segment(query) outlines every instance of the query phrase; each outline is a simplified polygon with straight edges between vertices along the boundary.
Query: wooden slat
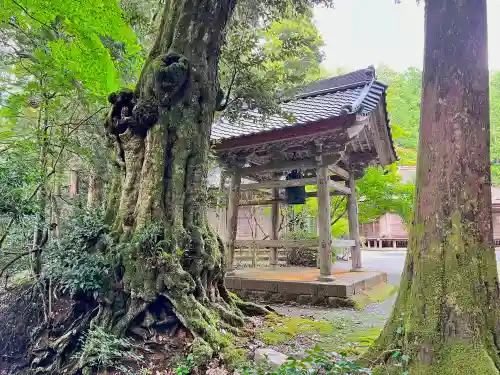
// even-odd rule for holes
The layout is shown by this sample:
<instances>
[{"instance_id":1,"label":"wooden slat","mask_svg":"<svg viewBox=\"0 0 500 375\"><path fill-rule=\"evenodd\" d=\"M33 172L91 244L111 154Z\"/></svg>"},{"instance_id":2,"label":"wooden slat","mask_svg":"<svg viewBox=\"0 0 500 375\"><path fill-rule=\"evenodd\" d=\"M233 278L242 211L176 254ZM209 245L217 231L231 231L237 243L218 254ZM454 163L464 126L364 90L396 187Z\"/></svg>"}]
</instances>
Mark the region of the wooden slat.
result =
<instances>
[{"instance_id":1,"label":"wooden slat","mask_svg":"<svg viewBox=\"0 0 500 375\"><path fill-rule=\"evenodd\" d=\"M349 178L349 172L340 167L336 165L330 165L329 168L330 171L336 175L337 175L341 177L346 180L350 179Z\"/></svg>"},{"instance_id":2,"label":"wooden slat","mask_svg":"<svg viewBox=\"0 0 500 375\"><path fill-rule=\"evenodd\" d=\"M331 180L328 180L328 188L332 188L336 190L346 194L346 195L350 195L351 194L351 190L350 188L346 186Z\"/></svg>"},{"instance_id":3,"label":"wooden slat","mask_svg":"<svg viewBox=\"0 0 500 375\"><path fill-rule=\"evenodd\" d=\"M316 178L302 178L304 179L288 180L266 181L258 183L242 184L241 187L242 190L256 189L273 188L279 188L294 187L310 185L316 185Z\"/></svg>"},{"instance_id":4,"label":"wooden slat","mask_svg":"<svg viewBox=\"0 0 500 375\"><path fill-rule=\"evenodd\" d=\"M286 204L286 201L284 197L280 197L279 199L258 199L254 200L242 201L240 202L240 206L265 206L270 205L274 203L277 203ZM329 192L330 196L341 195L345 195L345 193L341 191L337 190L333 190ZM306 197L309 198L313 198L317 197L317 191L309 191L311 192L306 192Z\"/></svg>"},{"instance_id":5,"label":"wooden slat","mask_svg":"<svg viewBox=\"0 0 500 375\"><path fill-rule=\"evenodd\" d=\"M310 185L316 185L316 178L302 178L304 179L288 180L284 180L266 181L258 183L241 184L241 190L261 189L270 188L279 188L294 187ZM346 186L331 180L328 180L328 188L332 188L343 193L347 194L351 194L351 189Z\"/></svg>"},{"instance_id":6,"label":"wooden slat","mask_svg":"<svg viewBox=\"0 0 500 375\"><path fill-rule=\"evenodd\" d=\"M237 240L235 244L235 248L256 247L262 248L283 247L316 247L319 243L318 239L314 239L312 240L247 240ZM355 240L350 240L332 239L331 243L333 247L351 247L355 246Z\"/></svg>"},{"instance_id":7,"label":"wooden slat","mask_svg":"<svg viewBox=\"0 0 500 375\"><path fill-rule=\"evenodd\" d=\"M264 248L281 247L307 247L318 246L318 240L254 240L256 241L250 240L237 240L235 246L238 247L260 247Z\"/></svg>"},{"instance_id":8,"label":"wooden slat","mask_svg":"<svg viewBox=\"0 0 500 375\"><path fill-rule=\"evenodd\" d=\"M286 202L284 198L279 198L281 199L268 199L244 201L240 202L240 206L260 206L258 205L265 206L270 205L276 203L281 203L285 204Z\"/></svg>"},{"instance_id":9,"label":"wooden slat","mask_svg":"<svg viewBox=\"0 0 500 375\"><path fill-rule=\"evenodd\" d=\"M349 247L354 247L355 245L355 241L353 240L338 240L334 239L333 241L332 239L332 247L340 248Z\"/></svg>"},{"instance_id":10,"label":"wooden slat","mask_svg":"<svg viewBox=\"0 0 500 375\"><path fill-rule=\"evenodd\" d=\"M243 176L248 176L261 173L276 172L287 172L296 169L316 168L317 164L316 159L306 158L307 159L291 160L285 160L273 161L269 163L261 165L255 165L250 167L242 168L241 172ZM323 155L323 163L334 165L333 166L329 168L332 172L348 180L348 172L333 164L338 162L342 155L334 154L336 155Z\"/></svg>"}]
</instances>

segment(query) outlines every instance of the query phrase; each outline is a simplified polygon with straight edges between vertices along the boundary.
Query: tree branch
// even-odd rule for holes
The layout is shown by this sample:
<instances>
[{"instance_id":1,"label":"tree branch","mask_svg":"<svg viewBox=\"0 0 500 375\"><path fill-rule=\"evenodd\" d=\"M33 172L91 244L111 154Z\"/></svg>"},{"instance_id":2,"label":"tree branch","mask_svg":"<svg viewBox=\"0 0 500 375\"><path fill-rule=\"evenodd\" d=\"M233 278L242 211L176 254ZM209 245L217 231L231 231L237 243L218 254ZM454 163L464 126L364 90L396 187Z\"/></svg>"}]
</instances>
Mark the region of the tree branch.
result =
<instances>
[{"instance_id":1,"label":"tree branch","mask_svg":"<svg viewBox=\"0 0 500 375\"><path fill-rule=\"evenodd\" d=\"M13 216L10 220L4 233L0 239L0 250L3 246L4 242L7 237L10 230L12 226L15 221L15 216Z\"/></svg>"},{"instance_id":2,"label":"tree branch","mask_svg":"<svg viewBox=\"0 0 500 375\"><path fill-rule=\"evenodd\" d=\"M30 255L30 254L35 252L39 250L38 249L35 249L31 250L21 253L8 262L0 271L0 277L2 277L6 270L14 263L18 260L25 256Z\"/></svg>"},{"instance_id":3,"label":"tree branch","mask_svg":"<svg viewBox=\"0 0 500 375\"><path fill-rule=\"evenodd\" d=\"M59 34L58 30L51 26L46 24L43 22L39 20L30 14L27 9L20 4L15 0L11 0L13 3L26 13L26 15L35 21L48 28L51 29L56 32L57 35L60 35Z\"/></svg>"},{"instance_id":4,"label":"tree branch","mask_svg":"<svg viewBox=\"0 0 500 375\"><path fill-rule=\"evenodd\" d=\"M331 226L335 225L340 219L344 217L347 212L347 207L342 213L333 220L331 222Z\"/></svg>"},{"instance_id":5,"label":"tree branch","mask_svg":"<svg viewBox=\"0 0 500 375\"><path fill-rule=\"evenodd\" d=\"M225 110L232 101L230 101L230 97L231 91L235 81L238 71L234 67L232 78L227 91L226 97L223 104L219 105L219 106L216 110L220 112Z\"/></svg>"}]
</instances>

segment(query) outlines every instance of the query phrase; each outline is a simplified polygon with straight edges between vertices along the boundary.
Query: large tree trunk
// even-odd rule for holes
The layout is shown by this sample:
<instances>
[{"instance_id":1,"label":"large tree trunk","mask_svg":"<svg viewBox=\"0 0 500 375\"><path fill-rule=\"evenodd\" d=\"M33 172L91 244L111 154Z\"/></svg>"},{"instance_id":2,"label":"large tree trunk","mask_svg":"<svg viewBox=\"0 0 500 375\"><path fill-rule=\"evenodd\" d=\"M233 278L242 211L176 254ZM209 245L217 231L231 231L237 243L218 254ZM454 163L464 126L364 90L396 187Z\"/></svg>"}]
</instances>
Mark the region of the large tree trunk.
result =
<instances>
[{"instance_id":1,"label":"large tree trunk","mask_svg":"<svg viewBox=\"0 0 500 375\"><path fill-rule=\"evenodd\" d=\"M119 283L100 302L100 308L90 324L98 325L119 336L126 335L134 324L139 325L138 319L146 318L145 312L153 306L157 310L171 310L196 340L192 349L206 356L221 348L227 341L221 329L231 330L243 326L244 318L241 308L262 312L257 306L244 304L230 296L225 288L222 243L209 227L207 219L207 197L206 182L211 126L216 106L218 60L226 24L234 8L235 0L174 0L166 2L157 40L145 65L135 91L123 91L110 95L109 101L114 105L107 119L107 128L117 145L117 174L113 180L106 215L123 250L121 255L122 263L117 272ZM71 340L66 339L58 344L57 352L62 354L49 364L51 371L59 370L66 360Z\"/></svg>"},{"instance_id":2,"label":"large tree trunk","mask_svg":"<svg viewBox=\"0 0 500 375\"><path fill-rule=\"evenodd\" d=\"M399 293L392 315L381 334L372 355L391 369L397 361L392 356L394 349L409 356L408 374L463 374L474 375L497 374L500 367L500 331L499 288L492 233L489 136L486 0L427 0L425 12L425 48L419 154L418 152L416 203L407 257Z\"/></svg>"}]
</instances>

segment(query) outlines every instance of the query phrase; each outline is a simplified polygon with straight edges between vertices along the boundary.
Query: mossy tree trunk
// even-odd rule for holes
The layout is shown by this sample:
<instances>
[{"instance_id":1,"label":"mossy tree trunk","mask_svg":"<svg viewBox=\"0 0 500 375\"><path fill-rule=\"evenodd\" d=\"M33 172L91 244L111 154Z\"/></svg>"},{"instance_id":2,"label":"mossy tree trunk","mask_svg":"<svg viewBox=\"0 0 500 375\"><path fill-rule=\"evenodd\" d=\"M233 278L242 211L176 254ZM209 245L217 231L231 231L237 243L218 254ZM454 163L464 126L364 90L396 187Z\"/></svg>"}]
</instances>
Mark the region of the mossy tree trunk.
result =
<instances>
[{"instance_id":1,"label":"mossy tree trunk","mask_svg":"<svg viewBox=\"0 0 500 375\"><path fill-rule=\"evenodd\" d=\"M376 343L372 356L385 364L386 373L381 367L379 374L396 373L392 351L397 350L409 357L408 374L459 374L478 375L497 374L500 367L500 332L499 287L492 232L489 140L489 90L487 56L486 0L427 0L425 11L425 50L421 112L420 140L417 167L417 185L414 217L407 256L399 293L392 315Z\"/></svg>"},{"instance_id":2,"label":"mossy tree trunk","mask_svg":"<svg viewBox=\"0 0 500 375\"><path fill-rule=\"evenodd\" d=\"M150 307L165 303L165 309L171 309L195 339L192 348L196 361L206 360L228 342L222 330L233 331L244 324L244 311L258 313L264 310L231 297L224 287L223 243L209 227L207 217L207 193L206 184L211 126L217 103L219 55L227 23L235 5L235 0L167 0L157 39L146 62L135 91L124 90L110 95L109 100L113 105L107 118L106 127L116 146L116 174L112 181L106 217L118 242L122 261L117 270L118 283L101 298L98 312L90 319L81 319L80 327L84 324L97 325L118 336L125 336ZM57 358L49 362L50 370L56 372L66 365L72 339L70 332L64 340L58 339ZM81 332L72 326L74 332Z\"/></svg>"}]
</instances>

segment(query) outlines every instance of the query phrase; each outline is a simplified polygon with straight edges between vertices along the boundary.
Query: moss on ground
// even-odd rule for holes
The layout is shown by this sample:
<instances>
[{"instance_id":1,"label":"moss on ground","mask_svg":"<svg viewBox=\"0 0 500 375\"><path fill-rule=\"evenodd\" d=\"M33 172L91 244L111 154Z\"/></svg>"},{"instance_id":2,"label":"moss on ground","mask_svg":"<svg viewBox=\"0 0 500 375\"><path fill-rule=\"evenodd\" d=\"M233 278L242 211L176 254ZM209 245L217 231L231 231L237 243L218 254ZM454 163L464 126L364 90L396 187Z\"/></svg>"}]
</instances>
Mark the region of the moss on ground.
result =
<instances>
[{"instance_id":1,"label":"moss on ground","mask_svg":"<svg viewBox=\"0 0 500 375\"><path fill-rule=\"evenodd\" d=\"M272 314L267 317L264 330L260 333L260 337L264 343L271 345L275 345L286 342L293 341L300 335L311 336L309 335L331 336L337 333L340 327L336 326L334 322L326 321L316 321L311 319L294 317L283 317L273 314Z\"/></svg>"},{"instance_id":2,"label":"moss on ground","mask_svg":"<svg viewBox=\"0 0 500 375\"><path fill-rule=\"evenodd\" d=\"M222 350L220 354L220 358L229 370L235 370L239 369L244 368L249 364L248 355L248 350L239 348L229 347Z\"/></svg>"},{"instance_id":3,"label":"moss on ground","mask_svg":"<svg viewBox=\"0 0 500 375\"><path fill-rule=\"evenodd\" d=\"M398 291L396 286L390 284L382 283L377 285L370 289L366 290L354 295L350 299L354 302L354 307L358 310L362 310L368 305L375 303L379 303L384 301L394 295Z\"/></svg>"},{"instance_id":4,"label":"moss on ground","mask_svg":"<svg viewBox=\"0 0 500 375\"><path fill-rule=\"evenodd\" d=\"M350 343L355 343L360 345L358 346L367 347L372 346L380 334L382 327L375 327L367 330L352 332L345 336L344 341Z\"/></svg>"},{"instance_id":5,"label":"moss on ground","mask_svg":"<svg viewBox=\"0 0 500 375\"><path fill-rule=\"evenodd\" d=\"M326 321L320 321L304 318L280 316L273 314L268 316L264 327L258 334L259 338L267 345L271 346L279 346L278 350L283 350L282 345L301 346L318 347L323 350L337 352L348 358L357 357L367 351L374 343L381 331L382 327L372 327L374 328L361 327L351 320L344 318L338 318L334 320Z\"/></svg>"}]
</instances>

